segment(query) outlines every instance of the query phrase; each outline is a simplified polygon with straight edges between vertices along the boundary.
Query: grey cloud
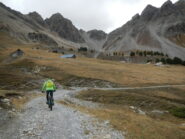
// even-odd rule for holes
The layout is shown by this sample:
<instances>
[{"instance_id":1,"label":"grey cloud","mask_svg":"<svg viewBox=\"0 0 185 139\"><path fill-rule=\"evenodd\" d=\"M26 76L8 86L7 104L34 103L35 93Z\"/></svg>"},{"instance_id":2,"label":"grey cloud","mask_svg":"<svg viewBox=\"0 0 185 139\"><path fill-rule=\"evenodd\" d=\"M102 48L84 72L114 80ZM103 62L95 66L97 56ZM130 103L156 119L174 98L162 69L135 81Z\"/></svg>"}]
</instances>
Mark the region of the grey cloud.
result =
<instances>
[{"instance_id":1,"label":"grey cloud","mask_svg":"<svg viewBox=\"0 0 185 139\"><path fill-rule=\"evenodd\" d=\"M73 23L76 26L85 30L90 30L95 28L105 30L105 31L113 25L114 20L110 19L106 10L106 0L51 0L24 0L23 3L24 7L22 12L27 13L32 11L36 11L38 12L45 18L49 17L53 14L58 12L60 13L66 18L70 19Z\"/></svg>"}]
</instances>

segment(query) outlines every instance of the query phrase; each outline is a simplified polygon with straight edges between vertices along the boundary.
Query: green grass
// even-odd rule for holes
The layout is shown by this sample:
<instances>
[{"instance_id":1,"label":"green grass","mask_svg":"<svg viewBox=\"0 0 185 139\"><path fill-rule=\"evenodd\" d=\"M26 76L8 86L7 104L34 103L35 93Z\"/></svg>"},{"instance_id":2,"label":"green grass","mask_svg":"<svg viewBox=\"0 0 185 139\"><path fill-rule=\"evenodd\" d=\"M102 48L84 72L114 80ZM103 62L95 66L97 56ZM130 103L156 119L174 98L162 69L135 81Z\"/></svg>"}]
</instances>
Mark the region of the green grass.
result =
<instances>
[{"instance_id":1,"label":"green grass","mask_svg":"<svg viewBox=\"0 0 185 139\"><path fill-rule=\"evenodd\" d=\"M174 108L170 110L170 113L175 116L181 118L185 118L185 108Z\"/></svg>"}]
</instances>

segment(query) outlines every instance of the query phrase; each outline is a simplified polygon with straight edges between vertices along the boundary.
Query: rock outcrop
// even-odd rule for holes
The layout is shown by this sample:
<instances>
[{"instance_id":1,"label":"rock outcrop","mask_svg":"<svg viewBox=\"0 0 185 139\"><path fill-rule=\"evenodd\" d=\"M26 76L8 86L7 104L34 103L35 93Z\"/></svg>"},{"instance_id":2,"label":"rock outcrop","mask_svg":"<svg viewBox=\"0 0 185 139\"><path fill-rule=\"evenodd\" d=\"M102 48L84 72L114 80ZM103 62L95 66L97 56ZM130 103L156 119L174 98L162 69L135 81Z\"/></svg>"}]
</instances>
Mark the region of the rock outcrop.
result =
<instances>
[{"instance_id":1,"label":"rock outcrop","mask_svg":"<svg viewBox=\"0 0 185 139\"><path fill-rule=\"evenodd\" d=\"M93 30L86 32L82 30L80 30L80 33L81 35L84 39L88 48L89 49L99 51L101 51L104 43L105 43L107 36L108 35L104 32L100 30Z\"/></svg>"},{"instance_id":2,"label":"rock outcrop","mask_svg":"<svg viewBox=\"0 0 185 139\"><path fill-rule=\"evenodd\" d=\"M42 26L46 26L46 24L42 17L41 16L41 15L36 12L32 12L27 15L32 18L34 20L39 24Z\"/></svg>"},{"instance_id":3,"label":"rock outcrop","mask_svg":"<svg viewBox=\"0 0 185 139\"><path fill-rule=\"evenodd\" d=\"M73 25L71 21L63 17L60 13L57 13L53 15L49 18L45 20L49 27L51 31L59 33L58 34L58 35L65 39L67 39L67 40L79 43L83 43L85 42L81 35L80 34L78 29Z\"/></svg>"},{"instance_id":4,"label":"rock outcrop","mask_svg":"<svg viewBox=\"0 0 185 139\"><path fill-rule=\"evenodd\" d=\"M32 32L34 33L28 33L28 38L34 42L39 42L45 44L47 44L53 46L57 46L59 45L55 42L57 41L55 41L47 35L46 34L38 33Z\"/></svg>"},{"instance_id":5,"label":"rock outcrop","mask_svg":"<svg viewBox=\"0 0 185 139\"><path fill-rule=\"evenodd\" d=\"M89 37L95 40L101 40L106 39L107 35L104 31L98 30L92 30L87 32L89 35Z\"/></svg>"}]
</instances>

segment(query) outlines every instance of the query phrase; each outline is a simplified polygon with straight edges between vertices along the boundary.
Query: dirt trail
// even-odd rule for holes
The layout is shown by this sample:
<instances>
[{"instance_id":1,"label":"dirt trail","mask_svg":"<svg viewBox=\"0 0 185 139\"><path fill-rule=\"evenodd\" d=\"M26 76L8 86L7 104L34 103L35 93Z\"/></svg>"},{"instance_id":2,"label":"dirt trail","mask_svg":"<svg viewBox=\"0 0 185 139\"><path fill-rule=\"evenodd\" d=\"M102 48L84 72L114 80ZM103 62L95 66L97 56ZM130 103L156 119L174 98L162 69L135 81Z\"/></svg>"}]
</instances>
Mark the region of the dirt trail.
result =
<instances>
[{"instance_id":1,"label":"dirt trail","mask_svg":"<svg viewBox=\"0 0 185 139\"><path fill-rule=\"evenodd\" d=\"M53 110L54 111L50 111L45 103L45 97L39 97L34 99L27 104L24 112L19 115L19 118L10 121L10 123L5 125L0 128L1 139L10 139L8 138L15 139L56 139L124 139L122 133L111 128L108 121L101 122L94 118L73 109L60 104L55 103ZM55 101L65 99L66 97L70 97L70 93L74 94L76 92L80 90L72 90L74 91L66 90L59 90L54 94Z\"/></svg>"},{"instance_id":2,"label":"dirt trail","mask_svg":"<svg viewBox=\"0 0 185 139\"><path fill-rule=\"evenodd\" d=\"M185 86L185 85L162 85L160 86L154 86L140 87L130 87L116 88L95 88L93 89L106 90L128 90L141 89L150 89L163 88L168 88L177 87L181 87Z\"/></svg>"}]
</instances>

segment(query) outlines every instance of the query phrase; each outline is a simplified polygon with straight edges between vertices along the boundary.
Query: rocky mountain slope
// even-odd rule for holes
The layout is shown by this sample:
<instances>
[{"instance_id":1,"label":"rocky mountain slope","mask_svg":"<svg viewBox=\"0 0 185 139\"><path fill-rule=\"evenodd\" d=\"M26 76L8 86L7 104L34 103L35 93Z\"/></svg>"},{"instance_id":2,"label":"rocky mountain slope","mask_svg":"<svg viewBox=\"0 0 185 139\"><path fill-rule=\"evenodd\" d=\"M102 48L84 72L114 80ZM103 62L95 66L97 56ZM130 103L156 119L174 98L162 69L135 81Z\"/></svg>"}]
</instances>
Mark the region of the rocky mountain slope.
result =
<instances>
[{"instance_id":1,"label":"rocky mountain slope","mask_svg":"<svg viewBox=\"0 0 185 139\"><path fill-rule=\"evenodd\" d=\"M108 36L108 38L103 47L104 51L119 51L142 50L147 50L160 51L164 53L167 53L170 57L174 57L176 56L181 58L185 60L185 15L184 17L185 11L185 0L179 0L178 2L174 4L170 1L165 2L160 8L157 8L150 5L147 6L141 14L141 15L137 14L133 17L131 21L127 22L126 24L110 33Z\"/></svg>"},{"instance_id":2,"label":"rocky mountain slope","mask_svg":"<svg viewBox=\"0 0 185 139\"><path fill-rule=\"evenodd\" d=\"M77 28L75 28L71 21L62 17L62 16L63 15L55 14L48 19L44 20L37 12L33 12L26 15L25 15L10 8L6 6L2 3L0 3L0 32L3 32L15 38L21 42L26 44L31 43L41 44L42 47L53 48L58 48L62 47L67 48L78 48L82 46L86 46L85 42L81 36Z\"/></svg>"},{"instance_id":3,"label":"rocky mountain slope","mask_svg":"<svg viewBox=\"0 0 185 139\"><path fill-rule=\"evenodd\" d=\"M70 41L76 42L83 43L85 42L81 35L80 34L77 28L73 25L71 21L65 18L59 13L52 15L50 18L45 20L48 25L50 30L58 33L58 35L65 39L69 40Z\"/></svg>"},{"instance_id":4,"label":"rocky mountain slope","mask_svg":"<svg viewBox=\"0 0 185 139\"><path fill-rule=\"evenodd\" d=\"M36 12L32 12L28 14L25 15L10 8L6 6L2 3L0 3L0 32L5 32L7 33L18 40L24 43L37 43L41 44L45 47L50 48L60 48L60 47L69 49L71 48L76 49L82 47L86 47L92 50L94 50L99 51L102 47L105 41L107 34L102 31L98 31L96 30L87 32L78 30L69 19L64 18L60 13L53 14L51 17L44 20L40 14Z\"/></svg>"},{"instance_id":5,"label":"rocky mountain slope","mask_svg":"<svg viewBox=\"0 0 185 139\"><path fill-rule=\"evenodd\" d=\"M86 32L82 30L80 30L81 35L84 39L87 44L88 47L93 50L101 51L102 49L102 47L105 42L107 38L107 34L104 32L100 30L93 30Z\"/></svg>"}]
</instances>

